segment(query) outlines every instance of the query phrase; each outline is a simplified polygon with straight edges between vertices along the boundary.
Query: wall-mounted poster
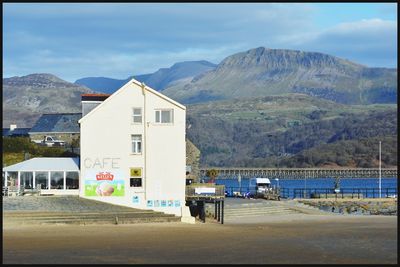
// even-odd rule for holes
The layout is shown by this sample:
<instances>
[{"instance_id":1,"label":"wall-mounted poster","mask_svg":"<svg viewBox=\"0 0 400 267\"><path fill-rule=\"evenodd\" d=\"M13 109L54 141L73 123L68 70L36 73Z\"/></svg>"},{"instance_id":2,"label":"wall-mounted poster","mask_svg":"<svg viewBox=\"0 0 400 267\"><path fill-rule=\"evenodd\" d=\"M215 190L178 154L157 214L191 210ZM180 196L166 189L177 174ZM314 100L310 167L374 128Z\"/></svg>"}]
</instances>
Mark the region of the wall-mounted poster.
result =
<instances>
[{"instance_id":1,"label":"wall-mounted poster","mask_svg":"<svg viewBox=\"0 0 400 267\"><path fill-rule=\"evenodd\" d=\"M166 207L167 205L167 201L165 200L161 200L161 207Z\"/></svg>"},{"instance_id":2,"label":"wall-mounted poster","mask_svg":"<svg viewBox=\"0 0 400 267\"><path fill-rule=\"evenodd\" d=\"M132 199L133 204L139 204L139 196L133 196Z\"/></svg>"},{"instance_id":3,"label":"wall-mounted poster","mask_svg":"<svg viewBox=\"0 0 400 267\"><path fill-rule=\"evenodd\" d=\"M147 207L153 207L153 200L147 200Z\"/></svg>"},{"instance_id":4,"label":"wall-mounted poster","mask_svg":"<svg viewBox=\"0 0 400 267\"><path fill-rule=\"evenodd\" d=\"M160 205L160 201L158 200L154 200L154 207L159 207Z\"/></svg>"},{"instance_id":5,"label":"wall-mounted poster","mask_svg":"<svg viewBox=\"0 0 400 267\"><path fill-rule=\"evenodd\" d=\"M142 168L130 168L130 177L142 177Z\"/></svg>"},{"instance_id":6,"label":"wall-mounted poster","mask_svg":"<svg viewBox=\"0 0 400 267\"><path fill-rule=\"evenodd\" d=\"M173 200L168 200L168 207L173 207Z\"/></svg>"},{"instance_id":7,"label":"wall-mounted poster","mask_svg":"<svg viewBox=\"0 0 400 267\"><path fill-rule=\"evenodd\" d=\"M85 196L99 196L103 197L112 196L125 196L125 180L123 176L121 171L111 170L104 171L100 171L88 170L85 175Z\"/></svg>"},{"instance_id":8,"label":"wall-mounted poster","mask_svg":"<svg viewBox=\"0 0 400 267\"><path fill-rule=\"evenodd\" d=\"M176 207L180 207L180 200L175 200L174 203L175 208Z\"/></svg>"}]
</instances>

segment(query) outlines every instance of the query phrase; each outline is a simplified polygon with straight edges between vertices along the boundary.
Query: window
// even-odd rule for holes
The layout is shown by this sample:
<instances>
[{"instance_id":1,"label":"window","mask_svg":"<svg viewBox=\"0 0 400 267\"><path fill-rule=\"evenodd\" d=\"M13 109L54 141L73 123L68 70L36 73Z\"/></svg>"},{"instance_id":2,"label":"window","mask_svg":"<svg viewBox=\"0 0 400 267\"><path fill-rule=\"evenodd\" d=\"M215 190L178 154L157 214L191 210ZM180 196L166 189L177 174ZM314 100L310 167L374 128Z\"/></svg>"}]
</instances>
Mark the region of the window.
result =
<instances>
[{"instance_id":1,"label":"window","mask_svg":"<svg viewBox=\"0 0 400 267\"><path fill-rule=\"evenodd\" d=\"M64 189L64 173L62 172L51 172L51 189Z\"/></svg>"},{"instance_id":2,"label":"window","mask_svg":"<svg viewBox=\"0 0 400 267\"><path fill-rule=\"evenodd\" d=\"M131 135L132 143L132 153L136 154L140 154L142 151L142 136L140 135Z\"/></svg>"},{"instance_id":3,"label":"window","mask_svg":"<svg viewBox=\"0 0 400 267\"><path fill-rule=\"evenodd\" d=\"M142 187L142 180L141 176L142 172L142 168L130 168L130 187Z\"/></svg>"},{"instance_id":4,"label":"window","mask_svg":"<svg viewBox=\"0 0 400 267\"><path fill-rule=\"evenodd\" d=\"M162 123L160 124L167 123L173 123L173 109L169 110L155 110L155 122L158 123Z\"/></svg>"},{"instance_id":5,"label":"window","mask_svg":"<svg viewBox=\"0 0 400 267\"><path fill-rule=\"evenodd\" d=\"M133 123L142 123L142 109L140 108L133 108Z\"/></svg>"},{"instance_id":6,"label":"window","mask_svg":"<svg viewBox=\"0 0 400 267\"><path fill-rule=\"evenodd\" d=\"M79 189L79 173L77 172L66 172L66 189Z\"/></svg>"},{"instance_id":7,"label":"window","mask_svg":"<svg viewBox=\"0 0 400 267\"><path fill-rule=\"evenodd\" d=\"M36 172L35 175L36 185L39 185L40 183L41 189L49 189L48 180L48 172Z\"/></svg>"},{"instance_id":8,"label":"window","mask_svg":"<svg viewBox=\"0 0 400 267\"><path fill-rule=\"evenodd\" d=\"M33 172L20 172L20 178L21 186L24 186L25 189L33 189Z\"/></svg>"},{"instance_id":9,"label":"window","mask_svg":"<svg viewBox=\"0 0 400 267\"><path fill-rule=\"evenodd\" d=\"M18 172L7 172L7 186L16 186L18 183Z\"/></svg>"}]
</instances>

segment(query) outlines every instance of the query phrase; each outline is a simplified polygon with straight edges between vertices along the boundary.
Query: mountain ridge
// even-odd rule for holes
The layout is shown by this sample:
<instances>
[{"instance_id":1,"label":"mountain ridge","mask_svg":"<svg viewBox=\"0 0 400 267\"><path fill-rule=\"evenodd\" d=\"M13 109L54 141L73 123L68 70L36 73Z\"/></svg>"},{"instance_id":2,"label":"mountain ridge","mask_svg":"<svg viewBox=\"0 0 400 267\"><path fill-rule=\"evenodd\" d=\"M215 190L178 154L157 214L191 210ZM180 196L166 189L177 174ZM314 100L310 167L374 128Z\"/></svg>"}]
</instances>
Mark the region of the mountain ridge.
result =
<instances>
[{"instance_id":1,"label":"mountain ridge","mask_svg":"<svg viewBox=\"0 0 400 267\"><path fill-rule=\"evenodd\" d=\"M48 113L81 112L81 94L86 93L94 93L94 91L88 88L67 82L54 75L46 73L40 73L36 74L31 74L24 76L16 76L3 79L3 127L9 127L10 124L17 124L18 127L32 127L41 114Z\"/></svg>"},{"instance_id":2,"label":"mountain ridge","mask_svg":"<svg viewBox=\"0 0 400 267\"><path fill-rule=\"evenodd\" d=\"M215 100L229 99L239 97L260 97L270 95L286 93L303 93L335 101L340 103L351 104L392 103L397 102L397 70L389 68L371 68L337 57L317 52L306 52L298 50L274 49L260 47L231 55L222 60L215 69L193 79L190 83L170 86L163 90L166 95L185 104Z\"/></svg>"},{"instance_id":3,"label":"mountain ridge","mask_svg":"<svg viewBox=\"0 0 400 267\"><path fill-rule=\"evenodd\" d=\"M149 86L158 91L161 91L168 86L175 85L188 82L196 76L215 68L216 64L203 60L198 61L188 61L178 62L167 68L160 68L154 73L130 76L126 79L116 79L104 77L89 77L78 79L73 83L82 85L102 93L113 93L132 78L145 83Z\"/></svg>"}]
</instances>

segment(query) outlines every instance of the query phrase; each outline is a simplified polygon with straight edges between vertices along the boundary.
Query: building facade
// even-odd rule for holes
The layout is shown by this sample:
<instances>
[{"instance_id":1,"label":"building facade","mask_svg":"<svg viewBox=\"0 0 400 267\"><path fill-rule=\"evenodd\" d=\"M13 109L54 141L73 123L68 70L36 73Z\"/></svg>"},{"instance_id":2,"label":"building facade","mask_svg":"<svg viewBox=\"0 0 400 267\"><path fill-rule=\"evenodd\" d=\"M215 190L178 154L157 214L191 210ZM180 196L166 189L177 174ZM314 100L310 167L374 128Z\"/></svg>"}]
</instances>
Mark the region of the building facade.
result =
<instances>
[{"instance_id":1,"label":"building facade","mask_svg":"<svg viewBox=\"0 0 400 267\"><path fill-rule=\"evenodd\" d=\"M149 209L182 216L186 212L185 199L186 157L185 132L185 122L186 110L184 106L133 79L97 105L80 119L80 147L81 163L80 196L100 201L142 209Z\"/></svg>"}]
</instances>

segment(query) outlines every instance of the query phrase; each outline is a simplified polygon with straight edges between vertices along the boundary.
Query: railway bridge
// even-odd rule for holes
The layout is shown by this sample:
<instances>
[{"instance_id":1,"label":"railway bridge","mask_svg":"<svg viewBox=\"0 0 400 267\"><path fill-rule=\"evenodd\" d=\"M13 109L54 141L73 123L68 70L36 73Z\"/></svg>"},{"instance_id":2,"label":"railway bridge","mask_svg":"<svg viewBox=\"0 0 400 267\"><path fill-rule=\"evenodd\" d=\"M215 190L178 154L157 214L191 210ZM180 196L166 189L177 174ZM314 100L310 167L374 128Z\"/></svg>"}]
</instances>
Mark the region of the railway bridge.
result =
<instances>
[{"instance_id":1,"label":"railway bridge","mask_svg":"<svg viewBox=\"0 0 400 267\"><path fill-rule=\"evenodd\" d=\"M335 169L321 168L216 168L210 167L208 168L200 168L200 177L205 178L207 170L213 169L218 171L218 175L217 179L230 179L239 177L243 178L264 177L268 178L291 179L326 178L378 178L381 170L381 178L397 178L397 168L375 168L340 168Z\"/></svg>"}]
</instances>

